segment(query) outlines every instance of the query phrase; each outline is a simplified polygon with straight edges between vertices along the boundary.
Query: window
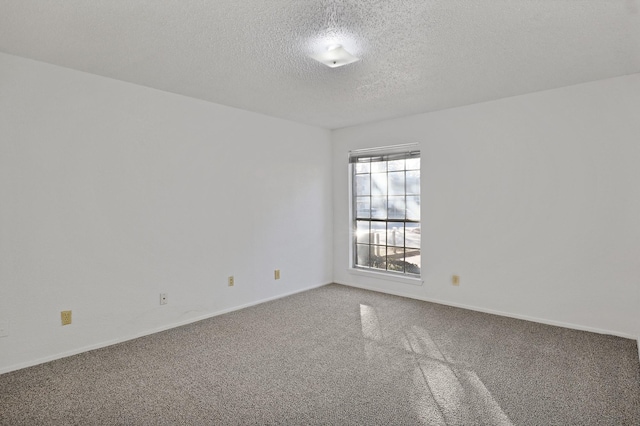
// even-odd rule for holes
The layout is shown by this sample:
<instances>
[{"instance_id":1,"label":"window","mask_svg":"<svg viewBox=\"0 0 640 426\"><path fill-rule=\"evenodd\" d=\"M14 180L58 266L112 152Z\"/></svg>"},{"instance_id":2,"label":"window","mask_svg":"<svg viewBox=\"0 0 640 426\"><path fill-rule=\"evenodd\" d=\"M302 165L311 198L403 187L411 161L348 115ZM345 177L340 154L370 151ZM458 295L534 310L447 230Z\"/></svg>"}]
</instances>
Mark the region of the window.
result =
<instances>
[{"instance_id":1,"label":"window","mask_svg":"<svg viewBox=\"0 0 640 426\"><path fill-rule=\"evenodd\" d=\"M420 216L420 152L404 145L404 147L392 147L382 150L351 151L349 160L352 174L352 204L353 248L352 267L359 269L365 269L419 277L421 265L420 245L421 239Z\"/></svg>"}]
</instances>

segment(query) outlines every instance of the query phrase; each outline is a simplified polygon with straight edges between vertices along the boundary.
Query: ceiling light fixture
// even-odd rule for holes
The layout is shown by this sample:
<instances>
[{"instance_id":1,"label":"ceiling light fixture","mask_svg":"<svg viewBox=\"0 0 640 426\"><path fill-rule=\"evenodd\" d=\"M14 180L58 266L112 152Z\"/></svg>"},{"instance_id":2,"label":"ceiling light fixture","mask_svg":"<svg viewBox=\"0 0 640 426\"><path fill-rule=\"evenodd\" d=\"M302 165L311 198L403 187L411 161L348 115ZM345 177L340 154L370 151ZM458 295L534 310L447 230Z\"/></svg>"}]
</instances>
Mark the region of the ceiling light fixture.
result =
<instances>
[{"instance_id":1,"label":"ceiling light fixture","mask_svg":"<svg viewBox=\"0 0 640 426\"><path fill-rule=\"evenodd\" d=\"M361 60L354 56L346 50L340 45L332 45L327 47L326 51L316 54L310 55L310 57L332 68L343 66Z\"/></svg>"}]
</instances>

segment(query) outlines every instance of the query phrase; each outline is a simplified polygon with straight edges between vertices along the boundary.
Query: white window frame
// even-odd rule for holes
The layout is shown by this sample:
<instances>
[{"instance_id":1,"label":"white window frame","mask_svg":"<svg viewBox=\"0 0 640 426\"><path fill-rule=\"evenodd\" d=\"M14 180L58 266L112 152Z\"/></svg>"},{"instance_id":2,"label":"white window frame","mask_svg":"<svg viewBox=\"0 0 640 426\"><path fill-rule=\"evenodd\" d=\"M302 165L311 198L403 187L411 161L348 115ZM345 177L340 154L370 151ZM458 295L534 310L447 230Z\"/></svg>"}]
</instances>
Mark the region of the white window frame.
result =
<instances>
[{"instance_id":1,"label":"white window frame","mask_svg":"<svg viewBox=\"0 0 640 426\"><path fill-rule=\"evenodd\" d=\"M350 151L348 156L349 212L349 260L348 269L350 273L376 279L388 281L393 281L407 284L418 285L423 285L423 269L421 264L420 274L414 274L367 267L357 266L356 251L356 228L354 182L354 173L352 159L353 157L380 156L385 156L412 152L419 157L420 152L418 144L406 144L404 145L399 145L374 148ZM420 254L422 258L422 241L420 241ZM421 213L418 223L421 223ZM420 166L420 175L422 175L421 170ZM419 197L421 198L421 189Z\"/></svg>"}]
</instances>

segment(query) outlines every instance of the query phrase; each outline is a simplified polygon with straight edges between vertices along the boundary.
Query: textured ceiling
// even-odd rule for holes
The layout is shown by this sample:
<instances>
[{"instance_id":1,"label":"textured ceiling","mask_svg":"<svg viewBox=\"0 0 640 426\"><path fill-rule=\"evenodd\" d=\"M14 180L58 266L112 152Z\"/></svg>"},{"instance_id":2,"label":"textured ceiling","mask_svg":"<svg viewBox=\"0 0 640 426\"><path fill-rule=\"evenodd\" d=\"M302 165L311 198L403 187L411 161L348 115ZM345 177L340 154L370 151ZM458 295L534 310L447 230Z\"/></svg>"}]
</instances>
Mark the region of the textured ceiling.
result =
<instances>
[{"instance_id":1,"label":"textured ceiling","mask_svg":"<svg viewBox=\"0 0 640 426\"><path fill-rule=\"evenodd\" d=\"M484 101L622 75L640 72L640 0L225 0L0 0L0 51L163 90L327 128L335 128ZM341 68L331 69L306 56L330 43L338 42L362 60Z\"/></svg>"}]
</instances>

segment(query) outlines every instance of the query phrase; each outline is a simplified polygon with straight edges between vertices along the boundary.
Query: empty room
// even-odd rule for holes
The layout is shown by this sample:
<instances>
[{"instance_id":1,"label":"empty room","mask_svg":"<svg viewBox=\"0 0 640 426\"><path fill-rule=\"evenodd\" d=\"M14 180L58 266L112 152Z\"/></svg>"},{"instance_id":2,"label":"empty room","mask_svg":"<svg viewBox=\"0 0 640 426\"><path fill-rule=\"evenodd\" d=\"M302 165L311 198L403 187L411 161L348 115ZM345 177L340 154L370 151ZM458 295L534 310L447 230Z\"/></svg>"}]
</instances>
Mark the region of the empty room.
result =
<instances>
[{"instance_id":1,"label":"empty room","mask_svg":"<svg viewBox=\"0 0 640 426\"><path fill-rule=\"evenodd\" d=\"M532 0L440 1L284 0L80 1L10 0L0 2L0 425L639 425L640 413L640 0Z\"/></svg>"}]
</instances>

